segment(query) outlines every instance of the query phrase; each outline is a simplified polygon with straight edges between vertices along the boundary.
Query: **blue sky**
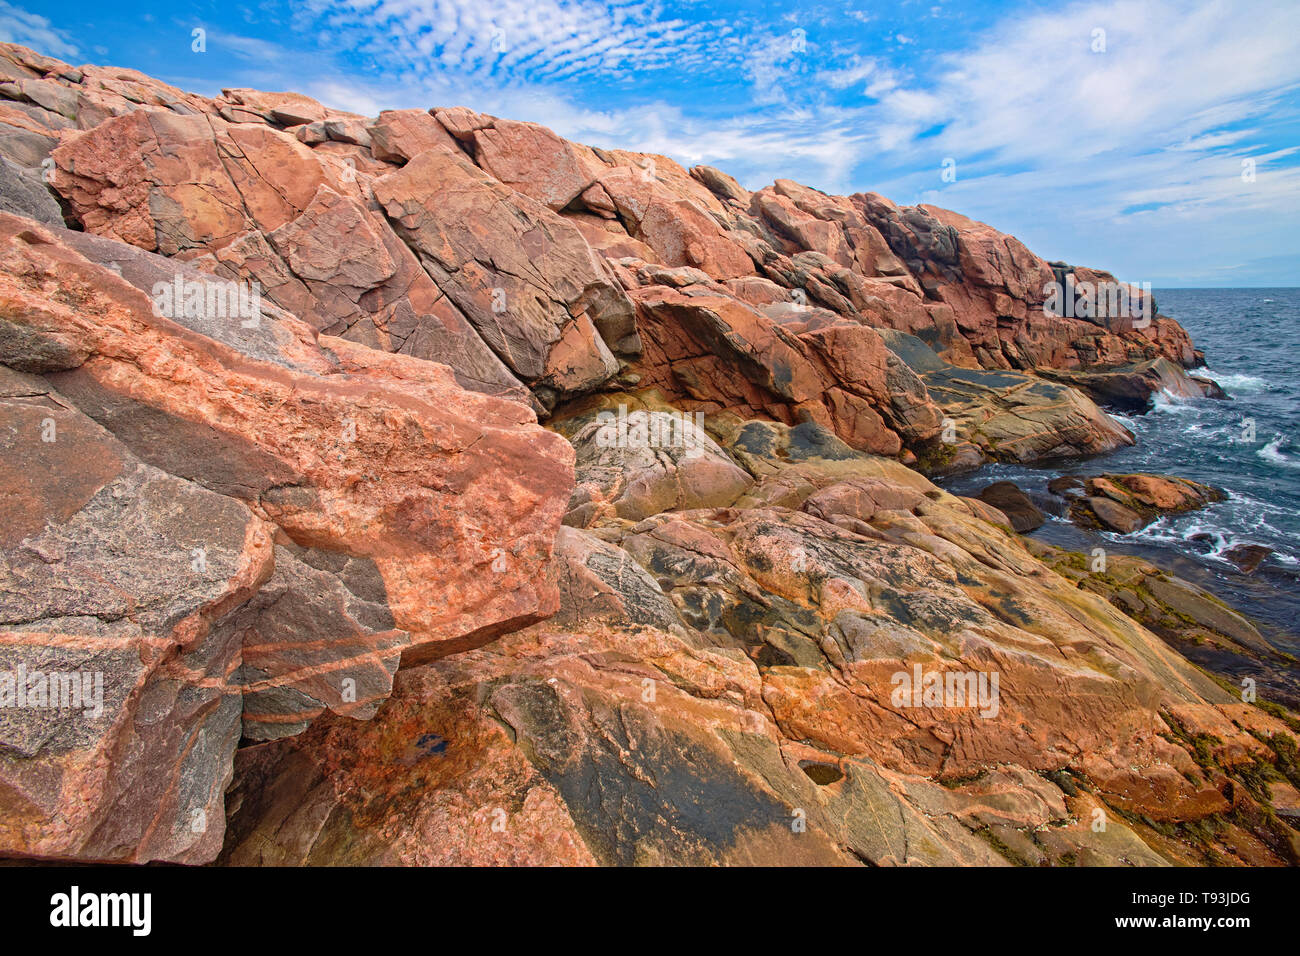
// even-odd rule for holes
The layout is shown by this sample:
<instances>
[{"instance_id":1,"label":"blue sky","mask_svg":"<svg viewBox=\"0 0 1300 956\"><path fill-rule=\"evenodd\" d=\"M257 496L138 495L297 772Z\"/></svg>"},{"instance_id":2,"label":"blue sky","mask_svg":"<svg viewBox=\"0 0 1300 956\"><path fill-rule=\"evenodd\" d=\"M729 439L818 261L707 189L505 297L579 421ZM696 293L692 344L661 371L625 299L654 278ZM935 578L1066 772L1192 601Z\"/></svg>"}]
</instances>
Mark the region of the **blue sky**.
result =
<instances>
[{"instance_id":1,"label":"blue sky","mask_svg":"<svg viewBox=\"0 0 1300 956\"><path fill-rule=\"evenodd\" d=\"M463 105L496 115L539 122L583 143L662 152L688 164L710 162L755 189L783 176L835 193L875 190L903 203L936 202L1013 233L1044 257L1109 269L1125 279L1162 286L1300 285L1300 3L1293 0L1038 2L745 3L680 0L609 2L598 0L272 0L260 3L137 0L129 10L106 2L0 0L0 36L67 60L133 67L200 94L235 86L300 90L336 107L372 114L383 108ZM206 29L206 52L191 51L194 28Z\"/></svg>"}]
</instances>

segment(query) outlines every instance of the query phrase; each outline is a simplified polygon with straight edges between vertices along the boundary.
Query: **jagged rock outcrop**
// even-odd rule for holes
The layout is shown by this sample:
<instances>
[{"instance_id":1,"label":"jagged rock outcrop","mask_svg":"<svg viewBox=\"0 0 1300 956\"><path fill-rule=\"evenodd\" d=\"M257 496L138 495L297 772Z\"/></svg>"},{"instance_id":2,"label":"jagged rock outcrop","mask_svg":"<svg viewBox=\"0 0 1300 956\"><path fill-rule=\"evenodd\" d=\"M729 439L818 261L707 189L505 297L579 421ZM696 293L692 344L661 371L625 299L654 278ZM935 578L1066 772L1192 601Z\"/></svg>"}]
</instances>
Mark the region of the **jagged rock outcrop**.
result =
<instances>
[{"instance_id":1,"label":"jagged rock outcrop","mask_svg":"<svg viewBox=\"0 0 1300 956\"><path fill-rule=\"evenodd\" d=\"M990 525L991 510L944 492L897 463L856 453L823 429L751 421L718 438L758 483L751 496L784 494L783 503L667 512L640 521L607 514L586 531L566 527L556 548L564 563L562 612L553 620L398 678L394 695L367 724L324 717L304 735L240 752L226 863L478 863L1057 864L1166 865L1217 853L1256 863L1292 859L1297 847L1286 826L1268 823L1261 796L1233 781L1260 761L1288 768L1285 724L1241 702L1106 600L1043 565L1011 531ZM924 707L897 696L898 674L995 672L1001 680L989 706ZM1208 843L1162 837L1195 820L1213 820ZM1210 760L1198 740L1219 740ZM399 757L378 772L382 754Z\"/></svg>"},{"instance_id":2,"label":"jagged rock outcrop","mask_svg":"<svg viewBox=\"0 0 1300 956\"><path fill-rule=\"evenodd\" d=\"M962 864L1296 862L1300 848L1261 781L1297 783L1293 717L1251 706L1168 646L1165 632L1181 607L1243 656L1266 654L1243 627L1146 569L1131 587L1089 586L1069 560L1016 535L997 505L944 493L920 472L1106 451L1134 440L1094 402L1132 404L1155 390L1204 392L1184 371L1200 358L1173 320L1050 315L1046 284L1112 282L1107 274L1045 262L993 228L929 206L901 208L873 194L837 198L784 179L752 193L720 170L568 142L545 128L452 107L349 115L297 94L239 89L199 98L127 70L71 66L8 44L0 48L0 310L0 430L6 531L0 537L0 855L51 859L251 863L671 863ZM102 709L7 710L19 671L103 676Z\"/></svg>"},{"instance_id":3,"label":"jagged rock outcrop","mask_svg":"<svg viewBox=\"0 0 1300 956\"><path fill-rule=\"evenodd\" d=\"M920 460L936 468L1109 450L1129 438L1070 388L1045 397L1033 374L1040 368L1106 402L1128 403L1157 389L1200 395L1204 389L1180 371L1199 360L1178 324L1157 315L1145 323L1098 306L1097 318L1065 318L1045 312L1048 282L1115 283L1108 274L1045 262L991 227L931 206L900 208L874 194L835 198L785 179L751 194L717 169L688 171L667 157L593 148L566 141L545 128L454 108L388 111L373 120L328 109L297 94L228 90L216 99L189 96L126 71L77 70L14 47L8 59L10 109L23 111L0 141L0 153L15 163L37 164L73 217L90 231L185 259L227 278L259 281L267 298L328 334L450 365L467 388L528 398L539 411L636 379L658 388L687 411L726 409L785 422L818 421L858 449ZM892 330L914 337L951 367L1025 372L1035 425L1004 442L975 420L971 434L936 449L942 417L966 417L915 378L933 365L916 343L898 351L863 330ZM973 418L996 418L1002 396L980 389L957 402L989 407Z\"/></svg>"},{"instance_id":4,"label":"jagged rock outcrop","mask_svg":"<svg viewBox=\"0 0 1300 956\"><path fill-rule=\"evenodd\" d=\"M1092 477L1062 476L1050 482L1049 490L1069 500L1068 514L1074 522L1085 527L1097 528L1128 534L1141 529L1166 514L1177 514L1202 508L1227 497L1221 490L1200 483L1177 477L1142 474L1104 474Z\"/></svg>"},{"instance_id":5,"label":"jagged rock outcrop","mask_svg":"<svg viewBox=\"0 0 1300 956\"><path fill-rule=\"evenodd\" d=\"M25 661L29 671L78 645L138 653L146 667L113 676L114 718L83 734L66 775L48 774L71 712L34 736L18 728L0 772L24 830L8 832L4 850L84 858L173 859L201 862L220 847L221 795L237 740L294 733L327 708L366 717L388 693L397 666L471 646L554 613L557 593L545 572L572 481L573 451L563 439L538 427L527 406L461 389L447 368L316 334L309 326L271 307L255 324L159 314L144 289L177 271L167 260L101 239L0 214L0 360L11 369L9 423L13 532L2 588L13 603L0 642L12 667ZM127 752L152 783L120 798L115 789L132 777L107 772L103 762ZM64 574L102 582L81 599L69 581L42 600L39 589ZM50 826L67 799L84 805L85 824ZM160 694L182 695L175 718L162 718ZM187 817L198 810L206 822L189 837ZM84 781L76 775L86 760L99 769ZM139 801L129 814L114 805L119 798ZM106 569L77 568L76 561L103 561ZM121 553L115 534L142 553ZM176 589L167 603L152 594L160 588ZM121 725L140 722L138 741ZM187 803L173 792L183 778Z\"/></svg>"},{"instance_id":6,"label":"jagged rock outcrop","mask_svg":"<svg viewBox=\"0 0 1300 956\"><path fill-rule=\"evenodd\" d=\"M262 296L321 331L377 348L450 363L466 388L522 397L524 389L470 325L463 313L430 279L411 252L359 194L355 169L262 125L230 124L218 117L140 111L110 120L54 151L55 184L88 231L184 260L227 279L259 282Z\"/></svg>"},{"instance_id":7,"label":"jagged rock outcrop","mask_svg":"<svg viewBox=\"0 0 1300 956\"><path fill-rule=\"evenodd\" d=\"M1132 433L1077 390L1011 370L968 369L943 361L916 337L888 329L881 333L892 352L913 369L932 400L939 404L948 424L939 443L931 443L919 452L928 471L954 470L990 459L1020 462L1100 453L1135 443Z\"/></svg>"},{"instance_id":8,"label":"jagged rock outcrop","mask_svg":"<svg viewBox=\"0 0 1300 956\"><path fill-rule=\"evenodd\" d=\"M1113 315L1109 301L1092 303L1090 316L1072 308L1054 313L1044 307L1050 297L1049 286L1065 287L1067 275L1079 283L1117 285L1109 273L1046 262L1033 254L1018 240L952 211L928 205L901 208L875 193L856 197L866 218L880 231L898 257L904 261L928 295L949 307L979 364L987 368L1067 368L1110 367L1163 357L1188 367L1198 361L1186 332L1175 322L1156 313L1152 302L1143 314L1143 291L1125 286L1132 294L1131 309Z\"/></svg>"},{"instance_id":9,"label":"jagged rock outcrop","mask_svg":"<svg viewBox=\"0 0 1300 956\"><path fill-rule=\"evenodd\" d=\"M637 349L631 306L621 288L605 272L576 228L544 207L497 182L465 160L441 150L430 150L373 183L374 195L409 246L417 252L427 272L468 317L483 338L518 377L555 397L592 390L619 370L609 344L624 353Z\"/></svg>"}]
</instances>

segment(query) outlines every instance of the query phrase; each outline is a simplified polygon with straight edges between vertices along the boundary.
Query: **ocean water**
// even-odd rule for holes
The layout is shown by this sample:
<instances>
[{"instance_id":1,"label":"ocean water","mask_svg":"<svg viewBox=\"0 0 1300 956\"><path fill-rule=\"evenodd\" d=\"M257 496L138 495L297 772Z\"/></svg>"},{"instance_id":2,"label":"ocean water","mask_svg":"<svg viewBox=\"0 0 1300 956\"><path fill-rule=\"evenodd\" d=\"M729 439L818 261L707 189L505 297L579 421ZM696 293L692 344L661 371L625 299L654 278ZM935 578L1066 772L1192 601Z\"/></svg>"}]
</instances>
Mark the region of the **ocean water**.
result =
<instances>
[{"instance_id":1,"label":"ocean water","mask_svg":"<svg viewBox=\"0 0 1300 956\"><path fill-rule=\"evenodd\" d=\"M1045 483L1056 475L1073 473L1140 472L1176 475L1214 485L1228 492L1227 500L1189 514L1166 517L1132 536L1085 532L1057 516L1033 535L1076 551L1101 546L1116 552L1142 555L1203 586L1265 626L1264 633L1283 649L1300 655L1300 289L1186 289L1155 291L1159 312L1180 321L1206 356L1205 372L1224 388L1230 400L1177 401L1161 394L1147 413L1116 415L1137 437L1138 445L1089 459L1041 463L1034 467L993 465L940 482L957 493L973 494L995 480L1014 480L1042 505L1053 503ZM1274 552L1254 575L1244 575L1221 555L1236 544L1261 544Z\"/></svg>"}]
</instances>

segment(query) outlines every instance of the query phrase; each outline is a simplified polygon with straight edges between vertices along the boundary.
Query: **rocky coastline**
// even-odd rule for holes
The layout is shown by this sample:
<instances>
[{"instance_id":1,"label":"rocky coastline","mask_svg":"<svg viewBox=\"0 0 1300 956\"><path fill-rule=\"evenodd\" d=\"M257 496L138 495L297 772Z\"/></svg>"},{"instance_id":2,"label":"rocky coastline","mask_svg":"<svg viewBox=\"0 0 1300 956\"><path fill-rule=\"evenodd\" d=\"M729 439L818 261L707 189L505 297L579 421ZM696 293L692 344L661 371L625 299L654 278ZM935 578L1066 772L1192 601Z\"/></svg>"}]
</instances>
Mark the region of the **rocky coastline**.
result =
<instances>
[{"instance_id":1,"label":"rocky coastline","mask_svg":"<svg viewBox=\"0 0 1300 956\"><path fill-rule=\"evenodd\" d=\"M543 127L451 107L350 115L298 94L235 89L198 97L131 70L72 64L0 43L0 625L0 856L14 860L251 865L1206 865L1293 865L1300 861L1300 768L1295 667L1241 612L1146 560L1072 553L1029 537L1038 505L1012 487L974 498L945 491L935 479L994 462L1079 461L1136 440L1105 408L1142 409L1156 393L1222 398L1188 334L1144 293L1101 271L1042 260L1013 237L938 206L902 206L874 193L835 197L786 179L754 192L715 168L570 142ZM1077 522L1127 534L1162 513L1203 506L1220 492L1173 475L1063 474L1058 503ZM1121 288L1137 311L1098 301L1052 313L1047 300L1062 288ZM31 675L77 677L78 707L26 695Z\"/></svg>"}]
</instances>

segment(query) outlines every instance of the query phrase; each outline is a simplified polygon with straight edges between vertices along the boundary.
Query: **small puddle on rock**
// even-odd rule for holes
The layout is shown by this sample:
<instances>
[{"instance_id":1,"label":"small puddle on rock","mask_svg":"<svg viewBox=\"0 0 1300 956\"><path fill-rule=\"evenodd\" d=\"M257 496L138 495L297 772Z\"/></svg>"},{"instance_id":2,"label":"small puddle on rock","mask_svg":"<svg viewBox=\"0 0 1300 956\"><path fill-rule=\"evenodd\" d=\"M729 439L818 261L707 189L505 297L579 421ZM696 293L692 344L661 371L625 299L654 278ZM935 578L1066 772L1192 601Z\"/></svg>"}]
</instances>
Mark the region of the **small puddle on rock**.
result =
<instances>
[{"instance_id":1,"label":"small puddle on rock","mask_svg":"<svg viewBox=\"0 0 1300 956\"><path fill-rule=\"evenodd\" d=\"M406 766L411 766L427 758L444 756L448 745L447 739L436 733L421 733L415 740L408 745L398 761Z\"/></svg>"},{"instance_id":2,"label":"small puddle on rock","mask_svg":"<svg viewBox=\"0 0 1300 956\"><path fill-rule=\"evenodd\" d=\"M842 779L845 775L838 767L832 764L812 762L800 762L800 769L815 783L820 786L832 784Z\"/></svg>"}]
</instances>

